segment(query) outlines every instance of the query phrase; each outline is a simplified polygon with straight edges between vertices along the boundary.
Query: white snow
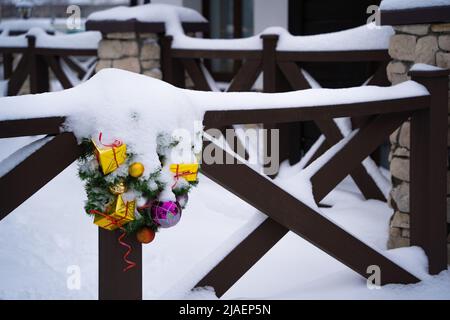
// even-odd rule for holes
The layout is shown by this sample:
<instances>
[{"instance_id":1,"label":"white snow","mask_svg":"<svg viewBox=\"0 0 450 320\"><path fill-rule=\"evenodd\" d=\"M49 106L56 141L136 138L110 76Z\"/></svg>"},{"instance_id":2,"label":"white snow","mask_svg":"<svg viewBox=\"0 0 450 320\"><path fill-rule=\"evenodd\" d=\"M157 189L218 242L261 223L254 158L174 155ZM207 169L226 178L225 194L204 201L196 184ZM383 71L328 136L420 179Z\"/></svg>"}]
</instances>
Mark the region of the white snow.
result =
<instances>
[{"instance_id":1,"label":"white snow","mask_svg":"<svg viewBox=\"0 0 450 320\"><path fill-rule=\"evenodd\" d=\"M67 116L66 128L73 131L78 138L96 136L101 130L109 139L120 138L130 146L150 173L160 165L156 152L156 136L162 132L171 132L180 128L186 129L193 139L200 128L196 124L207 110L228 110L322 106L428 95L427 89L412 81L386 88L369 86L347 89L323 89L304 71L305 77L314 89L277 94L202 92L178 89L161 81L121 70L107 69L101 71L90 80L74 88L55 93L1 98L2 110L0 120L52 116ZM390 285L377 290L369 290L362 278L340 263L291 232L284 238L226 293L224 298L349 299L388 299L393 298L410 299L425 298L450 299L450 272L446 271L435 277L427 275L427 260L422 250L415 247L386 251L389 221L393 211L383 202L363 199L349 177L323 200L334 207L327 209L318 209L312 198L310 177L357 132L351 132L347 119L337 119L337 124L346 138L304 170L305 157L298 165L290 167L285 162L275 183L298 198L330 220L424 280L420 284L406 286ZM76 165L72 165L0 222L0 299L93 299L97 298L98 260L97 228L83 213L84 192L82 183L77 177ZM152 244L143 247L144 299L164 298L215 299L214 292L208 288L189 291L201 278L237 244L264 220L265 216L200 174L200 185L192 191L188 206L183 212L183 222L172 228L159 233ZM386 41L393 30L389 28L382 29L370 40L364 27L333 34L295 38L280 28L265 30L280 35L278 50L326 51L347 50L387 49ZM188 40L190 49L200 44L210 48L214 40L197 42L181 33L179 21L205 21L196 11L159 5L147 5L142 12L134 8L119 8L92 15L94 19L164 21L169 34L175 35L175 45L181 45ZM51 138L25 137L0 140L1 175L10 170ZM262 41L257 37L235 40L217 40L217 48L253 48ZM366 160L363 164L386 194L388 185L373 162ZM81 289L71 291L67 286L67 281L73 269L81 271ZM47 36L39 35L46 46L53 45ZM322 136L312 149L323 141Z\"/></svg>"},{"instance_id":2,"label":"white snow","mask_svg":"<svg viewBox=\"0 0 450 320\"><path fill-rule=\"evenodd\" d=\"M66 116L66 128L74 133L78 139L97 136L102 131L106 140L117 138L126 142L136 155L136 160L144 164L148 176L161 168L157 151L157 137L162 133L183 138L190 147L184 147L177 160L168 163L191 163L195 157L195 153L201 151L201 125L204 113L209 110L306 107L341 104L428 95L428 91L421 85L411 81L387 88L369 86L349 89L312 89L278 94L203 92L179 89L165 82L134 73L116 69L104 69L88 81L68 90L44 94L2 98L2 112L0 120L53 116ZM173 198L171 188L161 194L166 199Z\"/></svg>"},{"instance_id":3,"label":"white snow","mask_svg":"<svg viewBox=\"0 0 450 320\"><path fill-rule=\"evenodd\" d=\"M189 128L195 120L202 119L205 110L214 110L292 107L303 107L403 97L428 94L424 87L411 81L393 87L383 88L370 86L350 89L314 89L280 94L200 92L178 89L164 82L129 72L110 69L100 72L90 80L72 89L56 93L2 98L0 102L2 106L1 120L58 115L68 115L68 125L80 138L102 131L111 137L122 138L152 164L155 134L161 130L170 132L173 128ZM348 179L323 200L334 206L330 209L320 209L320 213L386 255L391 257L425 279L421 284L409 286L387 286L377 291L369 290L360 276L290 232L226 294L225 298L368 298L450 298L450 276L447 271L436 277L426 276L426 259L420 249L414 248L386 251L389 219L393 212L384 202L364 201L349 178ZM84 189L76 174L76 166L72 165L13 212L0 223L0 297L6 299L80 298L93 299L97 298L97 228L83 213ZM182 224L159 233L153 243L144 247L144 298L216 298L211 290L188 291L203 275L264 219L261 214L205 177L200 176L200 185L192 191L188 207L183 213ZM306 179L346 142L344 141L306 169L283 166L277 184L307 202L311 194ZM79 267L82 277L81 290L69 290L66 285L69 266ZM9 145L7 139L2 141L0 159L28 143L22 138ZM137 117L138 121L130 121L130 113ZM23 154L23 149L16 154Z\"/></svg>"},{"instance_id":4,"label":"white snow","mask_svg":"<svg viewBox=\"0 0 450 320\"><path fill-rule=\"evenodd\" d=\"M98 251L97 228L85 214L82 207L85 196L82 183L77 176L76 165L72 165L0 222L0 299L96 299L98 288ZM182 221L175 227L158 233L154 242L143 247L143 286L145 299L217 299L211 290L198 289L192 292L188 291L211 266L248 232L262 221L263 217L248 205L200 174L200 185L191 192L188 206L183 212ZM293 233L289 233L225 294L224 299L249 298L288 299L450 299L450 272L446 271L435 277L426 276L422 283L411 285L387 285L378 290L369 290L364 279L337 261ZM330 209L321 209L325 215L381 250L386 250L389 220L393 211L380 201L364 201L351 181L347 179L327 197L326 201L334 206ZM386 253L398 257L420 273L426 274L426 259L419 248L405 248L390 251ZM29 138L0 140L0 159L7 157L8 153L29 142ZM66 284L74 267L81 272L81 286L79 290L69 290ZM284 176L295 174L298 168L284 166L280 174Z\"/></svg>"},{"instance_id":5,"label":"white snow","mask_svg":"<svg viewBox=\"0 0 450 320\"><path fill-rule=\"evenodd\" d=\"M380 7L381 10L396 10L405 9L418 8L429 7L442 6L446 6L450 5L450 0L382 0Z\"/></svg>"},{"instance_id":6,"label":"white snow","mask_svg":"<svg viewBox=\"0 0 450 320\"><path fill-rule=\"evenodd\" d=\"M8 80L0 80L0 97L3 97L7 95L8 84Z\"/></svg>"},{"instance_id":7,"label":"white snow","mask_svg":"<svg viewBox=\"0 0 450 320\"><path fill-rule=\"evenodd\" d=\"M50 35L46 33L41 29L37 29L33 28L27 34L36 36L36 47L41 48L53 48L76 49L97 49L99 43L102 38L101 33L96 31L89 31L77 33L60 35L62 34Z\"/></svg>"},{"instance_id":8,"label":"white snow","mask_svg":"<svg viewBox=\"0 0 450 320\"><path fill-rule=\"evenodd\" d=\"M88 16L88 20L98 21L101 20L111 20L122 21L134 19L141 22L167 22L170 18L174 22L178 23L178 21L185 22L206 22L207 20L200 14L196 11L192 9L184 7L162 4L147 4L133 7L120 6L92 13Z\"/></svg>"},{"instance_id":9,"label":"white snow","mask_svg":"<svg viewBox=\"0 0 450 320\"><path fill-rule=\"evenodd\" d=\"M32 18L28 19L3 19L0 23L0 30L8 30L21 31L25 32L32 28L36 28L35 27L43 29L46 31L54 31L54 27L51 19L45 18L47 19L39 18Z\"/></svg>"},{"instance_id":10,"label":"white snow","mask_svg":"<svg viewBox=\"0 0 450 320\"><path fill-rule=\"evenodd\" d=\"M25 35L9 36L4 30L0 35L0 47L24 48L27 47L28 43Z\"/></svg>"},{"instance_id":11,"label":"white snow","mask_svg":"<svg viewBox=\"0 0 450 320\"><path fill-rule=\"evenodd\" d=\"M38 150L47 143L53 139L53 137L45 137L41 139L33 142L21 148L15 152L5 159L0 162L0 177L3 176L14 168L24 160L32 154Z\"/></svg>"},{"instance_id":12,"label":"white snow","mask_svg":"<svg viewBox=\"0 0 450 320\"><path fill-rule=\"evenodd\" d=\"M170 5L158 4L149 4L138 7L118 7L93 13L89 16L87 20L114 20L121 21L133 19L144 22L165 22L166 34L173 36L173 48L192 49L231 50L262 50L261 34L275 34L279 35L277 50L282 51L325 51L366 50L387 49L389 44L389 37L394 34L393 28L387 26L374 28L373 24L365 25L355 28L338 32L309 36L293 36L283 28L277 27L268 28L260 34L251 37L239 39L208 39L192 37L185 35L180 22L203 22L207 20L194 10L187 8Z\"/></svg>"},{"instance_id":13,"label":"white snow","mask_svg":"<svg viewBox=\"0 0 450 320\"><path fill-rule=\"evenodd\" d=\"M442 68L435 66L427 64L421 63L416 63L411 67L410 71L437 71L444 70L446 69Z\"/></svg>"},{"instance_id":14,"label":"white snow","mask_svg":"<svg viewBox=\"0 0 450 320\"><path fill-rule=\"evenodd\" d=\"M251 37L238 39L213 39L195 38L187 36L169 20L170 25L165 24L169 34L174 35L173 47L181 49L199 49L232 50L262 50L262 41L260 36L266 34L275 34L279 36L277 47L277 51L298 51L302 52L311 51L335 51L358 50L380 50L387 49L389 45L389 39L394 33L392 27L386 26L375 28L370 24L342 31L317 35L305 36L293 36L286 30L280 27L271 27L266 29L260 34Z\"/></svg>"},{"instance_id":15,"label":"white snow","mask_svg":"<svg viewBox=\"0 0 450 320\"><path fill-rule=\"evenodd\" d=\"M26 34L15 36L6 36L3 32L0 36L0 47L27 47L27 35L33 35L36 39L36 48L49 48L72 49L97 49L100 41L102 37L100 32L92 31L70 34L62 34L50 35L40 28L34 28L30 29Z\"/></svg>"}]
</instances>

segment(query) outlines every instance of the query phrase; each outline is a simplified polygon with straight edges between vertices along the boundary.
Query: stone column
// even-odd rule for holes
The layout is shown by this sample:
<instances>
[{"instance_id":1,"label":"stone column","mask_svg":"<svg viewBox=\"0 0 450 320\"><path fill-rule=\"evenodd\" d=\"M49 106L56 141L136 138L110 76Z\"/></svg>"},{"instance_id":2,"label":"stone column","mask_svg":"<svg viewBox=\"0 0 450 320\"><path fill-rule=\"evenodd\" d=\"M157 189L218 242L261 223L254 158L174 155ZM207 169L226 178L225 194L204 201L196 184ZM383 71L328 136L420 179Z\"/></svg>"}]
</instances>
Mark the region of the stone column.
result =
<instances>
[{"instance_id":1,"label":"stone column","mask_svg":"<svg viewBox=\"0 0 450 320\"><path fill-rule=\"evenodd\" d=\"M99 60L95 70L98 71L104 68L116 68L147 75L158 79L162 78L160 63L160 49L157 34L128 32L125 33L112 33L104 34L99 46L98 52Z\"/></svg>"},{"instance_id":2,"label":"stone column","mask_svg":"<svg viewBox=\"0 0 450 320\"><path fill-rule=\"evenodd\" d=\"M450 69L450 24L422 24L418 25L394 26L395 34L390 40L389 53L393 59L387 67L387 75L392 84L396 84L408 80L407 73L414 63L423 63ZM390 160L390 168L392 176L392 188L388 202L395 212L391 220L388 247L393 248L409 246L409 161L410 139L410 123L406 122L390 136L391 145ZM447 208L448 220L450 223L450 181L449 176L447 172ZM450 129L448 136L450 138ZM448 239L450 244L450 236Z\"/></svg>"}]
</instances>

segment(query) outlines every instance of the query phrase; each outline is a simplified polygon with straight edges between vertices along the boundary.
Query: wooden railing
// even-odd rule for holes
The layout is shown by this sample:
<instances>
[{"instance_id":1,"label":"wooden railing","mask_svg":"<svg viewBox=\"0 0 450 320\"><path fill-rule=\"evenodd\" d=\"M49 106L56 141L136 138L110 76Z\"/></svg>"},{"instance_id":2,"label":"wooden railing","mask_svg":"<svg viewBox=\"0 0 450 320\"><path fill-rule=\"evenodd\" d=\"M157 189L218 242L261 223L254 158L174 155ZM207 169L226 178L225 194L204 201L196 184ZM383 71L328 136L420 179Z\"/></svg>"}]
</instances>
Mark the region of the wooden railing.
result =
<instances>
[{"instance_id":1,"label":"wooden railing","mask_svg":"<svg viewBox=\"0 0 450 320\"><path fill-rule=\"evenodd\" d=\"M228 92L239 91L250 91L261 72L264 72L263 83L263 91L270 93L312 88L302 71L304 63L345 62L361 63L366 61L370 66L370 77L364 85L390 86L386 73L386 67L390 59L387 49L373 50L331 51L281 51L277 50L278 35L265 34L261 36L262 50L246 50L184 49L172 48L173 39L170 35L161 39L163 80L180 87L186 87L186 81L185 72L191 79L195 90L211 91L213 88L209 85L203 64L204 60L215 59L231 59L239 62L240 68L236 70L235 74L227 90ZM270 122L263 125L268 129L278 129L280 136L280 160L288 159L292 165L296 163L301 159L302 145L301 122L292 122L280 124ZM335 122L321 122L315 124L332 143L341 138ZM378 199L383 199L381 192L367 180L365 183L370 190L363 190L366 194ZM328 143L324 142L316 154L310 159L314 160L328 148ZM367 120L364 116L352 119L356 127ZM357 180L366 179L362 170ZM236 136L227 138L236 140Z\"/></svg>"},{"instance_id":2,"label":"wooden railing","mask_svg":"<svg viewBox=\"0 0 450 320\"><path fill-rule=\"evenodd\" d=\"M436 274L447 268L446 237L446 136L446 124L444 120L447 106L448 75L446 71L410 73L414 80L426 86L431 96L333 106L262 110L208 112L205 116L205 126L210 127L257 122L264 123L275 120L281 123L312 120L329 122L335 117L370 117L359 130L311 179L314 197L317 203L336 187L338 183L360 166L361 162L403 122L411 116L412 121L411 134L411 230L411 245L421 246L428 255L430 274ZM212 165L202 164L202 172L264 213L269 217L198 283L198 286L213 286L220 297L290 230L301 236L367 278L367 268L370 264L381 266L383 283L405 283L416 282L416 278L326 219L244 165Z\"/></svg>"},{"instance_id":3,"label":"wooden railing","mask_svg":"<svg viewBox=\"0 0 450 320\"><path fill-rule=\"evenodd\" d=\"M84 48L44 48L36 47L36 37L32 35L27 35L27 47L0 47L0 52L3 56L4 79L8 80L7 96L12 96L17 95L20 91L26 80L29 79L30 89L31 94L41 93L50 91L50 85L49 68L63 88L67 89L72 87L77 83L73 83L62 67L61 62L63 61L75 73L79 80L85 78L87 70L80 65L73 57L87 56L88 57L97 57L97 49ZM14 69L14 55L21 57Z\"/></svg>"},{"instance_id":4,"label":"wooden railing","mask_svg":"<svg viewBox=\"0 0 450 320\"><path fill-rule=\"evenodd\" d=\"M261 109L206 112L204 119L205 128L231 126L237 124L277 122L282 124L297 121L327 121L341 117L367 117L367 121L361 124L359 129L311 178L314 199L318 202L334 189L339 182L354 171L368 155L406 119L411 118L411 165L410 169L411 245L421 246L429 258L429 272L434 275L447 268L446 192L447 138L447 107L448 71L411 72L412 79L428 88L429 95L389 100L348 104L277 109ZM213 286L218 296L222 295L289 231L294 232L364 277L368 276L367 267L373 265L381 267L381 283L411 283L419 281L416 277L276 185L236 158L236 164L210 164L203 162L201 172L269 217L201 280L197 286ZM81 154L75 138L70 132L59 133L59 129L65 118L31 119L0 121L0 139L28 135L48 134L55 137L0 179L0 193L2 197L0 220L7 215L76 159ZM140 244L130 239L133 250L132 258L139 266L123 274L121 260L122 251L116 241L117 233L99 229L99 299L142 299L142 249ZM41 170L32 170L38 165ZM212 142L207 140L205 146Z\"/></svg>"}]
</instances>

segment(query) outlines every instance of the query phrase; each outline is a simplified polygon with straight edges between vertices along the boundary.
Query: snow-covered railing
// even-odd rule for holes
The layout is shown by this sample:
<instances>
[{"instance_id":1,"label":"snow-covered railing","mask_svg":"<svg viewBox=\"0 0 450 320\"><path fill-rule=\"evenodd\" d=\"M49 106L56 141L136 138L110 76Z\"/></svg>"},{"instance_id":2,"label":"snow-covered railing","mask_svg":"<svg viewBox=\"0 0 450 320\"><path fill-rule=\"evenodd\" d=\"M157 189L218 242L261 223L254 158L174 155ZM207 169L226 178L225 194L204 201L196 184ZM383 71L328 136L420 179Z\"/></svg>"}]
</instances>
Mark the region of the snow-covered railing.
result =
<instances>
[{"instance_id":1,"label":"snow-covered railing","mask_svg":"<svg viewBox=\"0 0 450 320\"><path fill-rule=\"evenodd\" d=\"M84 85L68 91L43 95L4 98L1 102L3 108L0 120L0 138L46 134L55 137L32 149L14 165L7 163L9 170L0 176L0 192L2 199L0 215L2 219L76 159L82 152L74 135L91 127L87 122L90 114L96 127L115 118L105 117L104 111L118 106L117 115L122 121L129 113L124 104L129 103L134 114L149 112L148 105L142 105L142 101L155 101L149 117L143 116L141 125L151 137L156 131L153 127L184 123L194 115L202 117L205 128L221 128L238 124L274 122L311 121L327 122L342 117L366 117L368 121L336 143L330 140L331 149L301 171L302 175L292 188L276 184L266 176L252 169L248 163L206 135L203 146L204 150L215 144L216 154L222 154L225 160L230 157L235 161L202 161L201 168L203 173L266 215L267 219L198 282L198 286L213 286L218 297L224 293L290 230L337 259L364 277L368 277L368 266L377 265L381 271L381 284L419 282L418 276L390 260L384 252L373 248L322 215L318 203L346 177L350 174L406 119L411 118L411 161L410 174L411 244L422 247L428 256L430 273L435 274L447 268L446 224L447 108L448 71L440 69L424 71L420 69L410 73L413 81L386 88L370 86L345 89L314 89L275 94L204 92L179 89L154 79L118 70L102 71ZM122 253L116 242L117 233L101 229L99 239L99 299L138 299L142 297L142 245L130 238L134 260L139 266L123 274ZM162 122L153 115L159 112L169 120ZM66 129L74 132L61 132L62 123ZM104 118L95 117L100 113Z\"/></svg>"},{"instance_id":2,"label":"snow-covered railing","mask_svg":"<svg viewBox=\"0 0 450 320\"><path fill-rule=\"evenodd\" d=\"M9 36L4 33L0 34L0 54L3 54L4 79L8 80L7 96L16 95L20 90L27 77L30 76L30 93L37 93L46 92L50 90L49 76L48 70L50 67L56 78L65 89L72 87L92 75L94 60L88 60L89 63L84 67L81 63L70 57L75 56L86 56L96 57L98 45L102 35L98 32L93 31L75 34L59 35L49 35L44 30L35 28L30 30L26 34L15 36ZM23 55L14 70L13 66L14 55ZM76 77L69 69L77 73Z\"/></svg>"},{"instance_id":3,"label":"snow-covered railing","mask_svg":"<svg viewBox=\"0 0 450 320\"><path fill-rule=\"evenodd\" d=\"M179 23L185 32L207 32L209 29L209 23L201 14L194 10L189 8L163 4L146 4L135 7L118 6L113 8L92 13L87 19L86 26L86 30L96 30L106 34L109 33L125 32L148 33L165 33L167 23Z\"/></svg>"},{"instance_id":4,"label":"snow-covered railing","mask_svg":"<svg viewBox=\"0 0 450 320\"><path fill-rule=\"evenodd\" d=\"M247 51L262 50L263 46L261 39L262 35L275 34L280 38L277 44L277 51L314 52L364 51L367 50L383 50L388 48L390 38L394 33L393 29L389 26L377 27L373 24L368 24L354 28L336 32L304 36L295 36L289 33L286 29L279 27L269 27L259 34L250 37L237 39L209 39L189 37L179 31L172 31L169 35L174 36L173 49L196 50L205 50L234 51L238 50Z\"/></svg>"}]
</instances>

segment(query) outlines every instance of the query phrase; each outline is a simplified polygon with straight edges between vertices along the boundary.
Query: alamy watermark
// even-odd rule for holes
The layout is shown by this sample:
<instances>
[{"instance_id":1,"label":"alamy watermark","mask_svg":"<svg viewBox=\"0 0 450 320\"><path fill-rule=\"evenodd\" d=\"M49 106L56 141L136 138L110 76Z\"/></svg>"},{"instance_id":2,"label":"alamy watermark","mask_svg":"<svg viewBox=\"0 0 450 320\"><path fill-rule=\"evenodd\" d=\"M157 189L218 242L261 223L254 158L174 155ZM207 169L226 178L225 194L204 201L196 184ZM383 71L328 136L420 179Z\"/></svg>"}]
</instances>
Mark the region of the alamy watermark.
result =
<instances>
[{"instance_id":1,"label":"alamy watermark","mask_svg":"<svg viewBox=\"0 0 450 320\"><path fill-rule=\"evenodd\" d=\"M377 265L370 265L369 267L368 265L366 272L368 275L366 284L368 289L372 290L377 289L381 289L381 268Z\"/></svg>"},{"instance_id":2,"label":"alamy watermark","mask_svg":"<svg viewBox=\"0 0 450 320\"><path fill-rule=\"evenodd\" d=\"M196 142L192 141L191 132L185 129L178 129L171 134L179 141L177 147L172 149L171 158L173 162L186 162L186 159L193 161L200 160L201 163L208 164L225 164L223 165L242 163L263 167L266 174L273 175L278 172L280 165L279 129L248 128L242 127L223 130L216 128L206 129L203 134L202 146L203 146L200 159L193 159L192 147ZM195 132L200 132L198 129L199 124L194 124ZM251 152L253 156L244 159Z\"/></svg>"},{"instance_id":3,"label":"alamy watermark","mask_svg":"<svg viewBox=\"0 0 450 320\"><path fill-rule=\"evenodd\" d=\"M67 289L72 290L80 290L81 288L81 270L80 266L76 265L71 265L67 267L66 272L68 274L66 282L67 288Z\"/></svg>"},{"instance_id":4,"label":"alamy watermark","mask_svg":"<svg viewBox=\"0 0 450 320\"><path fill-rule=\"evenodd\" d=\"M373 29L377 29L381 28L380 23L380 13L379 6L375 5L371 5L367 7L366 12L369 16L367 19L367 24L368 28Z\"/></svg>"}]
</instances>

